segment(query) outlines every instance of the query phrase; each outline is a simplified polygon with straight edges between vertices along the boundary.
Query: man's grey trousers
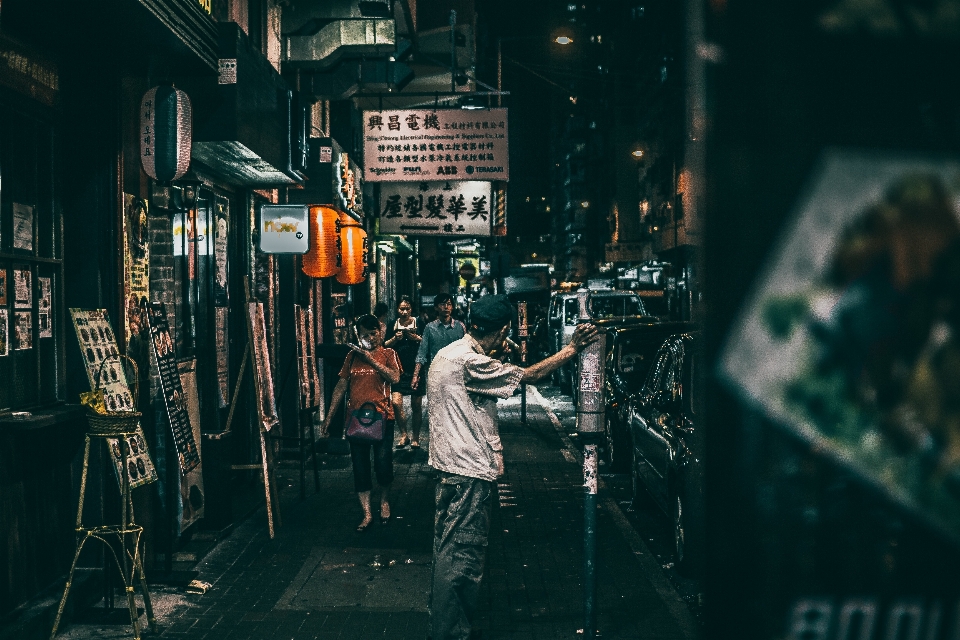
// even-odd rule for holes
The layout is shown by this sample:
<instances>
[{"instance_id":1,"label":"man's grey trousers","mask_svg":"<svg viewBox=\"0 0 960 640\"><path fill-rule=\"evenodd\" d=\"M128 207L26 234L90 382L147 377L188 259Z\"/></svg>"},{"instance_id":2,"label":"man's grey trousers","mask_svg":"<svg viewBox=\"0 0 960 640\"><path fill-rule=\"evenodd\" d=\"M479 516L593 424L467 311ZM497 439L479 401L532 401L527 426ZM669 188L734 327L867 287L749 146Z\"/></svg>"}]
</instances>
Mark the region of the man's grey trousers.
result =
<instances>
[{"instance_id":1,"label":"man's grey trousers","mask_svg":"<svg viewBox=\"0 0 960 640\"><path fill-rule=\"evenodd\" d=\"M484 480L440 472L436 490L432 591L430 604L431 640L468 640L478 605L480 583L482 578L490 524L492 482Z\"/></svg>"}]
</instances>

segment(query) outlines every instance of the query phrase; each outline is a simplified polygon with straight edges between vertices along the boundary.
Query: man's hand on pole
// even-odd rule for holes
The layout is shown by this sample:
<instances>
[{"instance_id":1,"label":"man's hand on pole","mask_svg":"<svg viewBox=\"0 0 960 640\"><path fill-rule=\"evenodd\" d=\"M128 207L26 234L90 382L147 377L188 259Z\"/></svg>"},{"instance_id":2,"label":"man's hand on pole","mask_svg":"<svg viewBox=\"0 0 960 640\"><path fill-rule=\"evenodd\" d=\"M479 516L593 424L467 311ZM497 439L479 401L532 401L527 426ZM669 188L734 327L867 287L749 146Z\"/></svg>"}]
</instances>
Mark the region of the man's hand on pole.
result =
<instances>
[{"instance_id":1,"label":"man's hand on pole","mask_svg":"<svg viewBox=\"0 0 960 640\"><path fill-rule=\"evenodd\" d=\"M599 339L599 332L596 326L590 323L578 325L571 339L570 344L578 354L585 348Z\"/></svg>"}]
</instances>

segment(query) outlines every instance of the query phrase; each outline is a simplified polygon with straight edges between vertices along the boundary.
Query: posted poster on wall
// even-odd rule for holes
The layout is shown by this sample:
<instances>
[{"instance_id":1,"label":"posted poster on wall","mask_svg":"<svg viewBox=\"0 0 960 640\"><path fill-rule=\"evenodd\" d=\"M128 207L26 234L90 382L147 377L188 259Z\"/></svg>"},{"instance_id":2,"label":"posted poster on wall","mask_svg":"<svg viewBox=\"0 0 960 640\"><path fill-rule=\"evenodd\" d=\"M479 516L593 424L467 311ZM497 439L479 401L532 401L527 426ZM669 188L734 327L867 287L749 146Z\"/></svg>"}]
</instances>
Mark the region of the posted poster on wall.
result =
<instances>
[{"instance_id":1,"label":"posted poster on wall","mask_svg":"<svg viewBox=\"0 0 960 640\"><path fill-rule=\"evenodd\" d=\"M149 299L150 250L148 240L148 206L146 201L131 194L124 193L125 214L123 219L124 229L124 262L125 266L124 293L126 299L124 318L127 341L133 335L139 334L144 327L144 322L141 301Z\"/></svg>"},{"instance_id":2,"label":"posted poster on wall","mask_svg":"<svg viewBox=\"0 0 960 640\"><path fill-rule=\"evenodd\" d=\"M218 199L216 205L216 232L214 246L215 259L214 302L217 307L225 307L228 303L227 291L228 269L227 251L228 247L228 232L227 201Z\"/></svg>"},{"instance_id":3,"label":"posted poster on wall","mask_svg":"<svg viewBox=\"0 0 960 640\"><path fill-rule=\"evenodd\" d=\"M52 279L48 277L38 277L39 296L38 303L38 326L40 338L48 338L53 337L52 322Z\"/></svg>"},{"instance_id":4,"label":"posted poster on wall","mask_svg":"<svg viewBox=\"0 0 960 640\"><path fill-rule=\"evenodd\" d=\"M111 411L135 410L135 406L118 353L115 336L106 310L85 310L70 308L70 312L81 351L91 389L103 389L105 407ZM129 448L128 467L131 488L139 487L157 480L157 473L149 453L142 427L138 425L135 435L126 437ZM111 450L115 451L114 460L119 479L123 470L120 466L119 439L109 439ZM104 366L104 360L109 360Z\"/></svg>"},{"instance_id":5,"label":"posted poster on wall","mask_svg":"<svg viewBox=\"0 0 960 640\"><path fill-rule=\"evenodd\" d=\"M4 357L9 355L9 340L8 333L9 335L8 318L8 310L4 308L0 308L0 357Z\"/></svg>"},{"instance_id":6,"label":"posted poster on wall","mask_svg":"<svg viewBox=\"0 0 960 640\"><path fill-rule=\"evenodd\" d=\"M30 269L14 269L13 272L15 308L32 308L32 275Z\"/></svg>"},{"instance_id":7,"label":"posted poster on wall","mask_svg":"<svg viewBox=\"0 0 960 640\"><path fill-rule=\"evenodd\" d=\"M218 382L218 400L220 408L228 407L230 398L229 389L229 384L228 327L228 309L224 307L215 307L216 335L217 374Z\"/></svg>"},{"instance_id":8,"label":"posted poster on wall","mask_svg":"<svg viewBox=\"0 0 960 640\"><path fill-rule=\"evenodd\" d=\"M34 243L34 206L17 203L12 203L13 221L13 249L19 249L33 251Z\"/></svg>"},{"instance_id":9,"label":"posted poster on wall","mask_svg":"<svg viewBox=\"0 0 960 640\"><path fill-rule=\"evenodd\" d=\"M31 311L15 311L14 334L14 350L28 350L33 348L33 323Z\"/></svg>"}]
</instances>

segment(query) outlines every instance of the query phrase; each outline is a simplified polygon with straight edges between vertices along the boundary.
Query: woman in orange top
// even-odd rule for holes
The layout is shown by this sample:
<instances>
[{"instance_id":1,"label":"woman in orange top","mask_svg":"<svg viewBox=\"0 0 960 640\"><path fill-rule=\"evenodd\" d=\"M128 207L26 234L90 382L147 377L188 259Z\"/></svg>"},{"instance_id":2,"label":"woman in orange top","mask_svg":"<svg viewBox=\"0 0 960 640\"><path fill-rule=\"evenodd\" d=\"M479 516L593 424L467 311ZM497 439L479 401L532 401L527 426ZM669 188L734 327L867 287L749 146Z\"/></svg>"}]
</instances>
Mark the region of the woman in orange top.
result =
<instances>
[{"instance_id":1,"label":"woman in orange top","mask_svg":"<svg viewBox=\"0 0 960 640\"><path fill-rule=\"evenodd\" d=\"M380 521L382 525L387 525L391 517L387 491L393 479L392 457L394 433L394 412L391 397L391 386L400 380L401 366L396 351L382 347L382 337L379 320L370 314L359 317L355 322L356 333L360 346L350 345L351 349L339 374L340 378L333 392L330 406L321 428L321 435L325 436L338 406L346 393L348 398L345 414L348 420L352 412L371 402L384 417L383 439L374 443L350 440L355 486L364 516L356 531L365 531L372 522L371 503L371 492L372 488L370 455L373 450L373 467L381 490L380 503Z\"/></svg>"}]
</instances>

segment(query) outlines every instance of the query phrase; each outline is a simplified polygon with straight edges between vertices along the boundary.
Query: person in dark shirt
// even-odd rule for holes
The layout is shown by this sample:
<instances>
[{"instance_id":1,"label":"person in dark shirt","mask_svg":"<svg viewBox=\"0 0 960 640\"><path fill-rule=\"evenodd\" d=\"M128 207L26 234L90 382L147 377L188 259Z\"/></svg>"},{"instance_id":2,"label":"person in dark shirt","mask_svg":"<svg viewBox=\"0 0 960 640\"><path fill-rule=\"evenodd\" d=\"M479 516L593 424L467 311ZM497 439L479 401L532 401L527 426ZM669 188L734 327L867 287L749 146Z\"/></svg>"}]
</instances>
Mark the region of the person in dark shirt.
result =
<instances>
[{"instance_id":1,"label":"person in dark shirt","mask_svg":"<svg viewBox=\"0 0 960 640\"><path fill-rule=\"evenodd\" d=\"M402 368L400 381L392 387L394 407L397 425L400 431L400 438L397 445L401 447L408 444L418 449L423 415L422 402L425 391L425 385L420 385L418 389L411 386L417 356L422 339L423 327L418 318L412 315L412 303L409 296L400 296L396 309L397 317L386 334L385 346L393 349L397 352ZM412 441L408 438L406 418L403 413L403 395L410 395L412 414Z\"/></svg>"},{"instance_id":2,"label":"person in dark shirt","mask_svg":"<svg viewBox=\"0 0 960 640\"><path fill-rule=\"evenodd\" d=\"M437 315L437 319L427 324L423 332L423 336L417 356L411 386L416 389L421 383L421 379L426 377L423 370L428 368L430 363L440 349L463 337L466 332L466 327L461 321L453 319L453 298L448 294L442 293L435 296L434 305Z\"/></svg>"}]
</instances>

